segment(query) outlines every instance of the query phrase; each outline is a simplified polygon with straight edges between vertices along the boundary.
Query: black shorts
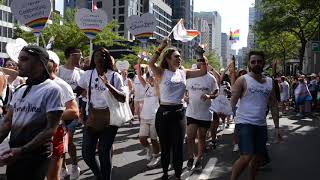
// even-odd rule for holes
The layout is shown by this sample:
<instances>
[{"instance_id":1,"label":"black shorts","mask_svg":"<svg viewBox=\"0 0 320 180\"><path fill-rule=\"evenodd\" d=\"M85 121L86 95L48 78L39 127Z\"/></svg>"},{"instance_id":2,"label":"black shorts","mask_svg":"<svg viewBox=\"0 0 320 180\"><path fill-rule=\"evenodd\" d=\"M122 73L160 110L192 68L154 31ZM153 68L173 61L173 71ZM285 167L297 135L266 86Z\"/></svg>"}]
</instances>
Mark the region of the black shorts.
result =
<instances>
[{"instance_id":1,"label":"black shorts","mask_svg":"<svg viewBox=\"0 0 320 180\"><path fill-rule=\"evenodd\" d=\"M200 127L204 128L209 129L211 124L211 121L199 120L189 117L187 117L187 125L191 124L195 124L199 126Z\"/></svg>"}]
</instances>

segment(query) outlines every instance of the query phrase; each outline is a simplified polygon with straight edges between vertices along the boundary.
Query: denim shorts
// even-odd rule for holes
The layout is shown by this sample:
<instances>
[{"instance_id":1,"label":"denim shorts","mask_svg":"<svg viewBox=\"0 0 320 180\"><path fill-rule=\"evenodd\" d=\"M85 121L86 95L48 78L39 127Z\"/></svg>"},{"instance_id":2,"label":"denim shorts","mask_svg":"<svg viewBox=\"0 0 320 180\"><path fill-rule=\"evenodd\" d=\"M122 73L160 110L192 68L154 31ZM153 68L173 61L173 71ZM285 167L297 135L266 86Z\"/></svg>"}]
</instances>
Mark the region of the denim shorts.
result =
<instances>
[{"instance_id":1,"label":"denim shorts","mask_svg":"<svg viewBox=\"0 0 320 180\"><path fill-rule=\"evenodd\" d=\"M266 144L268 137L267 130L267 126L260 126L248 124L236 124L235 128L237 137L239 142L238 144L239 146L239 150L241 155L252 155L256 154L260 155L264 155L266 151Z\"/></svg>"}]
</instances>

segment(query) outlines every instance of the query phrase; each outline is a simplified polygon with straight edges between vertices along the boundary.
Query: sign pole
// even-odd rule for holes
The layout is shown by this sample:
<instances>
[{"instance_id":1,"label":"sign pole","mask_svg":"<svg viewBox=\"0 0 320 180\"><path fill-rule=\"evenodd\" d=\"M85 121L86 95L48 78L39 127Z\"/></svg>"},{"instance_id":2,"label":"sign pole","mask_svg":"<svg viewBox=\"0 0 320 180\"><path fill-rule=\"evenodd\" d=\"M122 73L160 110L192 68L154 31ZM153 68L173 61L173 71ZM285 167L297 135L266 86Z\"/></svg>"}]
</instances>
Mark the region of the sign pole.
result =
<instances>
[{"instance_id":1,"label":"sign pole","mask_svg":"<svg viewBox=\"0 0 320 180\"><path fill-rule=\"evenodd\" d=\"M39 41L40 39L38 35L36 37L36 43L38 47L39 45Z\"/></svg>"},{"instance_id":2,"label":"sign pole","mask_svg":"<svg viewBox=\"0 0 320 180\"><path fill-rule=\"evenodd\" d=\"M93 51L93 46L92 39L90 39L90 46L89 59L91 60L92 55Z\"/></svg>"}]
</instances>

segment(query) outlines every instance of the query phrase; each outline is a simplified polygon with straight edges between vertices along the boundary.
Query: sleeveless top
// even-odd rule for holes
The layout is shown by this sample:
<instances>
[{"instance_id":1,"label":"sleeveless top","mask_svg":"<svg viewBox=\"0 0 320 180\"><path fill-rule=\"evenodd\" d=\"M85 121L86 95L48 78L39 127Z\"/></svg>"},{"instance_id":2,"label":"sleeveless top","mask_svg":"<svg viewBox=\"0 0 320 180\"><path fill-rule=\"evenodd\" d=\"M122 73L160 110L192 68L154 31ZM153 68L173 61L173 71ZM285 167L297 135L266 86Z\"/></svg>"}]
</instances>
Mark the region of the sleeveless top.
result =
<instances>
[{"instance_id":1,"label":"sleeveless top","mask_svg":"<svg viewBox=\"0 0 320 180\"><path fill-rule=\"evenodd\" d=\"M174 72L165 69L160 83L160 101L163 102L175 104L182 104L183 102L183 98L185 93L186 87L186 74L184 70L178 69Z\"/></svg>"},{"instance_id":2,"label":"sleeveless top","mask_svg":"<svg viewBox=\"0 0 320 180\"><path fill-rule=\"evenodd\" d=\"M240 103L236 113L236 117L235 120L236 124L249 124L261 126L266 126L266 115L269 97L271 93L273 86L273 82L271 78L267 77L266 78L266 82L264 83L260 83L250 76L251 75L246 74L244 76L247 86L246 92L245 92L244 96L240 98Z\"/></svg>"}]
</instances>

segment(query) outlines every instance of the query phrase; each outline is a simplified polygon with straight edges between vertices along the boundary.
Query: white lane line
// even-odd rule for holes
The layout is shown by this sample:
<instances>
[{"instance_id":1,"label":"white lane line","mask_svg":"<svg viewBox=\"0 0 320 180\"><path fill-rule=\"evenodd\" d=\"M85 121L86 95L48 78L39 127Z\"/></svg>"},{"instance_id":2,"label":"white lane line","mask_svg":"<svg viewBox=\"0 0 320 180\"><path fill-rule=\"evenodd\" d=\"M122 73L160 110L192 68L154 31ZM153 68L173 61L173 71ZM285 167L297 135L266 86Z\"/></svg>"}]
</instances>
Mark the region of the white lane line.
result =
<instances>
[{"instance_id":1,"label":"white lane line","mask_svg":"<svg viewBox=\"0 0 320 180\"><path fill-rule=\"evenodd\" d=\"M214 168L216 163L217 163L217 158L210 158L205 167L202 171L202 172L198 178L198 174L191 174L193 175L185 179L188 180L205 180L209 179L212 172Z\"/></svg>"}]
</instances>

